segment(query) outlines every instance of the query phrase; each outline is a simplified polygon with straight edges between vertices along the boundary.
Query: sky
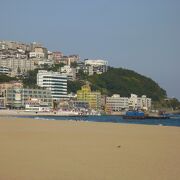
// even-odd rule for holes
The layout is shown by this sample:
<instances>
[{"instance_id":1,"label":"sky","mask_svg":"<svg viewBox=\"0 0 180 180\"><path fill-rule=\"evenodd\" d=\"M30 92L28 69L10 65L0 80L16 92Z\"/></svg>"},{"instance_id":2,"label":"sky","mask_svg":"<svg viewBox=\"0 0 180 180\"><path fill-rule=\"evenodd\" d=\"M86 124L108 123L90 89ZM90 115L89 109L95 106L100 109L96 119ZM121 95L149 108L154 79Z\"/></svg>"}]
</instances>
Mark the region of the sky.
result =
<instances>
[{"instance_id":1,"label":"sky","mask_svg":"<svg viewBox=\"0 0 180 180\"><path fill-rule=\"evenodd\" d=\"M93 59L103 59L108 60L110 66L121 67L133 70L141 74L151 78L167 91L168 97L174 97L180 99L180 0L30 0L0 0L0 40L10 40L30 43L35 41L41 43L51 51L62 51L65 55L74 54L79 54L82 60L86 58Z\"/></svg>"}]
</instances>

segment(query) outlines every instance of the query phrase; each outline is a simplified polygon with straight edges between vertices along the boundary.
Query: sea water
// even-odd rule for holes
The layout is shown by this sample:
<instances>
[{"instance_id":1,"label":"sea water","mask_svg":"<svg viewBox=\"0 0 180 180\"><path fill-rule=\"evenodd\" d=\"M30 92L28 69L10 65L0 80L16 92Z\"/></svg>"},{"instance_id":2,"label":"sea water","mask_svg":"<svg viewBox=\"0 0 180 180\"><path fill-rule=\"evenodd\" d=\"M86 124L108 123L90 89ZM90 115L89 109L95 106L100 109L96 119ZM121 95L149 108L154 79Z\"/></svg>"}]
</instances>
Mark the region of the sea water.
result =
<instances>
[{"instance_id":1,"label":"sea water","mask_svg":"<svg viewBox=\"0 0 180 180\"><path fill-rule=\"evenodd\" d=\"M123 119L122 116L115 116L111 115L101 116L37 116L39 115L31 116L21 116L19 117L28 118L33 118L39 120L64 120L77 121L94 122L103 122L120 123L137 124L153 125L166 126L176 126L180 127L180 114L172 115L170 119Z\"/></svg>"}]
</instances>

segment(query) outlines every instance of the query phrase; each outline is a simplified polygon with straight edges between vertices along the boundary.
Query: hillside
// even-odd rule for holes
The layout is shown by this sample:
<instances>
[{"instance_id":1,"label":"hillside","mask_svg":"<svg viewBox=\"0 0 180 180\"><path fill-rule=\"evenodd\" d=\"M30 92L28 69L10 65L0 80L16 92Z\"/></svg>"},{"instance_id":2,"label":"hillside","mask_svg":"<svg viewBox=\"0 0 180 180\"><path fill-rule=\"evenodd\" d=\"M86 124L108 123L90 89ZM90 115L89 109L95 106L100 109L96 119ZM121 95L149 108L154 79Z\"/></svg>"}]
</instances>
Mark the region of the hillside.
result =
<instances>
[{"instance_id":1,"label":"hillside","mask_svg":"<svg viewBox=\"0 0 180 180\"><path fill-rule=\"evenodd\" d=\"M151 79L147 77L141 75L131 70L124 69L120 68L113 68L111 66L107 72L100 75L95 75L87 77L83 80L88 80L93 90L98 90L102 92L104 94L106 94L110 96L113 94L119 94L123 96L129 97L131 93L137 94L138 96L145 95L146 95L154 100L158 101L163 98L166 97L166 91L163 89L155 82ZM73 86L71 85L73 91L75 91L75 85L76 83L73 82ZM76 87L79 89L79 88L78 84ZM68 83L71 84L71 82ZM71 89L68 90L71 91Z\"/></svg>"}]
</instances>

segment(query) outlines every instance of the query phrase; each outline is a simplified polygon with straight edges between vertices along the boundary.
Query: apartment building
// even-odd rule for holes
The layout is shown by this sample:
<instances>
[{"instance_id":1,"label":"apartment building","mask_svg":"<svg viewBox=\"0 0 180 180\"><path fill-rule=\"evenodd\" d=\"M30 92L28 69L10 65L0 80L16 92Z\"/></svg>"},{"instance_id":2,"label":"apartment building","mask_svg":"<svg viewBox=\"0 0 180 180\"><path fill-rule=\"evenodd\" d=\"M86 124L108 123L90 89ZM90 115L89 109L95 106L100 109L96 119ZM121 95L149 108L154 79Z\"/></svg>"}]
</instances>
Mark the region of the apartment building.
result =
<instances>
[{"instance_id":1,"label":"apartment building","mask_svg":"<svg viewBox=\"0 0 180 180\"><path fill-rule=\"evenodd\" d=\"M0 62L0 66L5 67L11 69L13 74L16 75L18 72L19 69L21 73L26 72L29 70L31 70L35 69L34 61L31 59L19 59L9 58L7 59L1 59Z\"/></svg>"}]
</instances>

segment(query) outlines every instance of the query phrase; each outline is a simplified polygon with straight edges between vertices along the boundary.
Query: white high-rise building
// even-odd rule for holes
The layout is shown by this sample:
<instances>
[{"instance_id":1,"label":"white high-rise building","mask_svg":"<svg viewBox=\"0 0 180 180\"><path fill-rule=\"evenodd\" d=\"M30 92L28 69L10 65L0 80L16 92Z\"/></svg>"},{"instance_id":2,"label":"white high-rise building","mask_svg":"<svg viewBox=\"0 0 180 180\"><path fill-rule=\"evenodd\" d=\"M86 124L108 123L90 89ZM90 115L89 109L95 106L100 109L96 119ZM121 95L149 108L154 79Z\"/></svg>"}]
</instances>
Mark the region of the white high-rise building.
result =
<instances>
[{"instance_id":1,"label":"white high-rise building","mask_svg":"<svg viewBox=\"0 0 180 180\"><path fill-rule=\"evenodd\" d=\"M48 71L44 70L39 70L37 76L37 84L38 86L46 88L51 90L51 92L53 99L58 99L67 98L67 76L65 75L63 75L57 72Z\"/></svg>"}]
</instances>

